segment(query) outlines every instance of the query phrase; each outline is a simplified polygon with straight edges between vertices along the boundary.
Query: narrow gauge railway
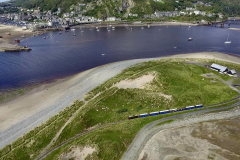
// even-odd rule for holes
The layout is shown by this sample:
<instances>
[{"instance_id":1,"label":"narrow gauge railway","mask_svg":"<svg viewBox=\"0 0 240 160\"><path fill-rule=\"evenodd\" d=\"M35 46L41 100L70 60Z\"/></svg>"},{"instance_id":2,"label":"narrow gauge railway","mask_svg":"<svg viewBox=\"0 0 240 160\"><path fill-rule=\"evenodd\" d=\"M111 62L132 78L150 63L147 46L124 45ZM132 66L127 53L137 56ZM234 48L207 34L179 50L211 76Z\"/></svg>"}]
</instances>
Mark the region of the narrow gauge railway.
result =
<instances>
[{"instance_id":1,"label":"narrow gauge railway","mask_svg":"<svg viewBox=\"0 0 240 160\"><path fill-rule=\"evenodd\" d=\"M137 115L129 116L128 118L129 120L139 118L145 117L158 115L170 113L182 111L187 110L202 108L203 106L201 103L200 105L190 106L183 108L181 108L177 109L179 108L174 109L159 111L155 112L145 113Z\"/></svg>"}]
</instances>

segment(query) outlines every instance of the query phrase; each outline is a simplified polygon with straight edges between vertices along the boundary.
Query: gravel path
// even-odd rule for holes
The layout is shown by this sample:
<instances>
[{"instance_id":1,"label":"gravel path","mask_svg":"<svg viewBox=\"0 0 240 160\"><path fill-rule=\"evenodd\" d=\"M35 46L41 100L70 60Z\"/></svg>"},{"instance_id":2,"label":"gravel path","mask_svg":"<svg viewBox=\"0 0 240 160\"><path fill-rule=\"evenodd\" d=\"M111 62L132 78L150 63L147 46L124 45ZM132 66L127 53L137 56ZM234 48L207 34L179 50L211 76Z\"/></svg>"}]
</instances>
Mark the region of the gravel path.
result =
<instances>
[{"instance_id":1,"label":"gravel path","mask_svg":"<svg viewBox=\"0 0 240 160\"><path fill-rule=\"evenodd\" d=\"M128 149L125 153L122 158L122 160L127 160L132 159L130 160L135 160L139 159L139 156L143 150L148 141L156 134L162 130L169 128L171 128L189 125L195 123L203 122L204 121L221 119L230 118L237 116L240 116L240 106L235 109L230 111L226 111L223 113L215 113L203 114L208 112L220 110L232 107L238 105L240 105L240 102L236 103L236 104L224 107L216 108L211 108L194 112L186 113L169 117L158 120L148 124L148 125L144 126L141 130L137 135ZM173 119L178 119L176 118L181 118L184 120L178 120L169 124L160 126L155 126L158 124L165 121Z\"/></svg>"}]
</instances>

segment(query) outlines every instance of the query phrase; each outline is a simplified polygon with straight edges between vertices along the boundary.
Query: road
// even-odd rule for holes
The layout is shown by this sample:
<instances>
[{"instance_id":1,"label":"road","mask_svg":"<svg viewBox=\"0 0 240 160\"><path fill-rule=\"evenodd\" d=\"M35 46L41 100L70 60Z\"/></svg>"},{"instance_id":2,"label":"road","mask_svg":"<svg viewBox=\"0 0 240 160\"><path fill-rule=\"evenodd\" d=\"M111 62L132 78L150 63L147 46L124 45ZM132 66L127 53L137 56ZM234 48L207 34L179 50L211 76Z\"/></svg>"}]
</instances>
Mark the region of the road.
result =
<instances>
[{"instance_id":1,"label":"road","mask_svg":"<svg viewBox=\"0 0 240 160\"><path fill-rule=\"evenodd\" d=\"M151 133L148 131L158 124L169 120L172 120L183 117L188 116L205 113L213 111L216 111L233 107L239 105L240 105L240 101L232 105L217 108L213 108L203 109L193 112L186 113L169 117L158 120L150 123L143 127L137 135L128 149L125 153L122 158L122 160L136 160L138 159L141 152L148 141L148 140L152 138L156 133ZM150 136L147 134L145 133L149 133L151 134Z\"/></svg>"}]
</instances>

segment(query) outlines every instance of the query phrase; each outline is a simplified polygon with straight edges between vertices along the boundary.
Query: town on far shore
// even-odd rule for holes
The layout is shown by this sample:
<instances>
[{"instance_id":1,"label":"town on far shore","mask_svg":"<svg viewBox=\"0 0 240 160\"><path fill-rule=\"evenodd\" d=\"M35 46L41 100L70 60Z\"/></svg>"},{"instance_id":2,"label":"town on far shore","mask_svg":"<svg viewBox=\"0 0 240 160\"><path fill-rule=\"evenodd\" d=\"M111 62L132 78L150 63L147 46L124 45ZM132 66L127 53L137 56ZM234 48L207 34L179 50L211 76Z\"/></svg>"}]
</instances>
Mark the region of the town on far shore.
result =
<instances>
[{"instance_id":1,"label":"town on far shore","mask_svg":"<svg viewBox=\"0 0 240 160\"><path fill-rule=\"evenodd\" d=\"M98 18L90 16L83 15L89 10L93 9L89 3L79 3L76 5L72 5L69 9L70 12L63 13L62 9L60 6L55 13L50 10L42 10L39 6L37 9L32 8L28 9L21 7L13 7L12 4L14 2L8 1L10 2L4 2L4 7L0 7L0 10L11 10L12 14L7 11L0 15L0 23L7 25L13 25L18 27L22 27L23 30L35 30L43 28L65 28L70 25L82 24L86 24L106 22L121 22L119 21L126 22L120 17L114 17L114 16L102 18ZM210 7L212 3L204 3L201 1L196 1L198 2L192 3L192 7L188 7L180 10L176 7L174 11L159 12L155 11L154 14L149 15L145 15L141 17L136 13L130 13L125 14L125 18L131 18L135 20L141 20L158 21L171 20L171 18L182 16L189 16L193 15L195 16L200 15L206 17L217 17L216 21L218 20L222 21L227 19L222 13L214 13L203 11L198 10L196 6L200 5ZM203 18L201 21L193 22L196 23L202 24L206 24L209 22ZM153 1L161 3L164 0L155 0ZM179 3L179 0L174 2Z\"/></svg>"}]
</instances>

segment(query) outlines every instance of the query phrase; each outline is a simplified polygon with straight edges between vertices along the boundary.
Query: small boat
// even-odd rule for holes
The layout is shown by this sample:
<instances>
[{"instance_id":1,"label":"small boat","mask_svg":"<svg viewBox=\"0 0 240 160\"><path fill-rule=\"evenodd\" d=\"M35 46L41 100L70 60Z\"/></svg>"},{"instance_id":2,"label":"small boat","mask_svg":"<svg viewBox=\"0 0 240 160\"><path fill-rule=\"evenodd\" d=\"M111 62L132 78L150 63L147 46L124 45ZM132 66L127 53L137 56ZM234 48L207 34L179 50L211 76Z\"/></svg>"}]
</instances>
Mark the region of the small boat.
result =
<instances>
[{"instance_id":1,"label":"small boat","mask_svg":"<svg viewBox=\"0 0 240 160\"><path fill-rule=\"evenodd\" d=\"M106 30L109 32L110 32L110 29Z\"/></svg>"},{"instance_id":2,"label":"small boat","mask_svg":"<svg viewBox=\"0 0 240 160\"><path fill-rule=\"evenodd\" d=\"M62 34L60 31L59 34Z\"/></svg>"},{"instance_id":3,"label":"small boat","mask_svg":"<svg viewBox=\"0 0 240 160\"><path fill-rule=\"evenodd\" d=\"M191 37L187 40L189 41L192 41L193 39Z\"/></svg>"},{"instance_id":4,"label":"small boat","mask_svg":"<svg viewBox=\"0 0 240 160\"><path fill-rule=\"evenodd\" d=\"M75 31L75 29L70 29L73 31Z\"/></svg>"},{"instance_id":5,"label":"small boat","mask_svg":"<svg viewBox=\"0 0 240 160\"><path fill-rule=\"evenodd\" d=\"M35 36L35 34L32 35Z\"/></svg>"},{"instance_id":6,"label":"small boat","mask_svg":"<svg viewBox=\"0 0 240 160\"><path fill-rule=\"evenodd\" d=\"M84 33L84 31L81 31L81 33Z\"/></svg>"},{"instance_id":7,"label":"small boat","mask_svg":"<svg viewBox=\"0 0 240 160\"><path fill-rule=\"evenodd\" d=\"M229 36L229 35L228 33L227 41L223 42L226 44L230 44L232 42L228 40Z\"/></svg>"},{"instance_id":8,"label":"small boat","mask_svg":"<svg viewBox=\"0 0 240 160\"><path fill-rule=\"evenodd\" d=\"M150 25L148 25L148 28L150 28Z\"/></svg>"},{"instance_id":9,"label":"small boat","mask_svg":"<svg viewBox=\"0 0 240 160\"><path fill-rule=\"evenodd\" d=\"M50 36L47 36L48 39Z\"/></svg>"},{"instance_id":10,"label":"small boat","mask_svg":"<svg viewBox=\"0 0 240 160\"><path fill-rule=\"evenodd\" d=\"M52 34L51 37L53 36Z\"/></svg>"},{"instance_id":11,"label":"small boat","mask_svg":"<svg viewBox=\"0 0 240 160\"><path fill-rule=\"evenodd\" d=\"M25 38L25 35L22 35L21 38Z\"/></svg>"},{"instance_id":12,"label":"small boat","mask_svg":"<svg viewBox=\"0 0 240 160\"><path fill-rule=\"evenodd\" d=\"M98 29L95 31L99 32L101 30Z\"/></svg>"},{"instance_id":13,"label":"small boat","mask_svg":"<svg viewBox=\"0 0 240 160\"><path fill-rule=\"evenodd\" d=\"M15 39L15 42L20 43L20 40L19 39Z\"/></svg>"},{"instance_id":14,"label":"small boat","mask_svg":"<svg viewBox=\"0 0 240 160\"><path fill-rule=\"evenodd\" d=\"M43 39L46 39L46 37L43 37Z\"/></svg>"},{"instance_id":15,"label":"small boat","mask_svg":"<svg viewBox=\"0 0 240 160\"><path fill-rule=\"evenodd\" d=\"M144 29L144 27L141 27L141 29Z\"/></svg>"},{"instance_id":16,"label":"small boat","mask_svg":"<svg viewBox=\"0 0 240 160\"><path fill-rule=\"evenodd\" d=\"M112 30L115 30L115 28L112 28Z\"/></svg>"},{"instance_id":17,"label":"small boat","mask_svg":"<svg viewBox=\"0 0 240 160\"><path fill-rule=\"evenodd\" d=\"M76 36L76 34L73 35Z\"/></svg>"},{"instance_id":18,"label":"small boat","mask_svg":"<svg viewBox=\"0 0 240 160\"><path fill-rule=\"evenodd\" d=\"M112 29L115 29L114 25L113 27L112 25Z\"/></svg>"}]
</instances>

